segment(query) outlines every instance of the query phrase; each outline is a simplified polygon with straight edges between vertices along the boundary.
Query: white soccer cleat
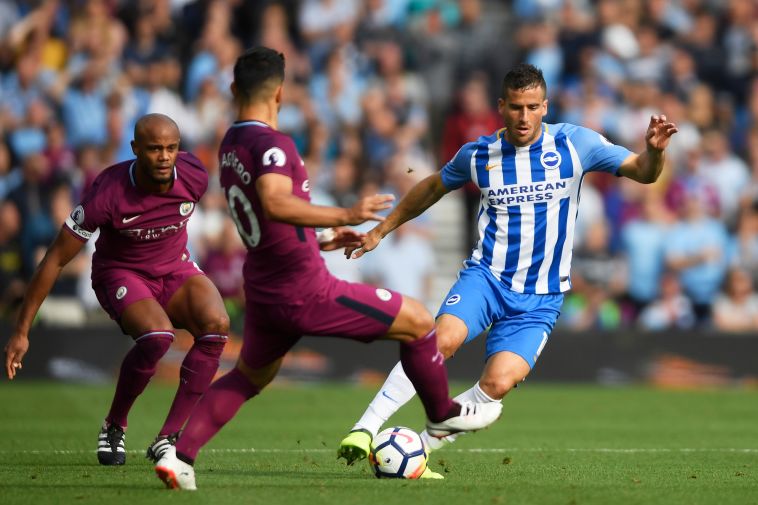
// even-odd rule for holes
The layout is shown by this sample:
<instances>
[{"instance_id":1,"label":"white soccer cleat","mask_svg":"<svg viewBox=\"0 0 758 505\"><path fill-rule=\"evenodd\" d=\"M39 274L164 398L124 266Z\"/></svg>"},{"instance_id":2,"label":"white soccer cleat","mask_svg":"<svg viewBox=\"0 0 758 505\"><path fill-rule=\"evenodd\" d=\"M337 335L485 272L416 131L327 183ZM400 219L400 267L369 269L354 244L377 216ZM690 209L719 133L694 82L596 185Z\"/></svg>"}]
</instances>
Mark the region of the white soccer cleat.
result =
<instances>
[{"instance_id":1,"label":"white soccer cleat","mask_svg":"<svg viewBox=\"0 0 758 505\"><path fill-rule=\"evenodd\" d=\"M431 436L425 429L420 435L425 445L428 454L454 442L458 436L464 433L452 434L447 436L441 437L437 437Z\"/></svg>"},{"instance_id":2,"label":"white soccer cleat","mask_svg":"<svg viewBox=\"0 0 758 505\"><path fill-rule=\"evenodd\" d=\"M165 484L170 489L196 490L194 467L180 460L176 456L176 450L174 446L170 446L156 464L155 469L156 474Z\"/></svg>"},{"instance_id":3,"label":"white soccer cleat","mask_svg":"<svg viewBox=\"0 0 758 505\"><path fill-rule=\"evenodd\" d=\"M456 433L474 431L484 428L495 422L500 417L502 409L502 404L498 402L477 403L473 402L463 402L461 405L461 411L459 415L447 419L436 423L427 420L426 428L429 435L440 438Z\"/></svg>"}]
</instances>

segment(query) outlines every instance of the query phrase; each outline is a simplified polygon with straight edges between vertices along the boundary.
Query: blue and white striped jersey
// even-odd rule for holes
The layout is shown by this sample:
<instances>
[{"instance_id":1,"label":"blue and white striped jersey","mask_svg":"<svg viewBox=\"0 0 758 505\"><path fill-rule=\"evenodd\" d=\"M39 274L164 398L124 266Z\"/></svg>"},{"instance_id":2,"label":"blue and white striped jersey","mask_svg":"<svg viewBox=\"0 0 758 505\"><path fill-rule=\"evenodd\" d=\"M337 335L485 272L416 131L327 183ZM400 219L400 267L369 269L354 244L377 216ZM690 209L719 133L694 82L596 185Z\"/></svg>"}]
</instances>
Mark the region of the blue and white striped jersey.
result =
<instances>
[{"instance_id":1,"label":"blue and white striped jersey","mask_svg":"<svg viewBox=\"0 0 758 505\"><path fill-rule=\"evenodd\" d=\"M442 181L448 189L457 189L470 180L480 188L481 200L478 216L479 240L467 264L486 266L495 277L513 291L522 293L555 294L570 290L570 265L572 256L574 229L583 174L592 171L603 171L616 174L621 163L632 153L625 148L611 143L598 133L583 127L562 123L558 124L544 124L541 137L530 146L516 147L504 140L504 129L464 145L441 172Z\"/></svg>"}]
</instances>

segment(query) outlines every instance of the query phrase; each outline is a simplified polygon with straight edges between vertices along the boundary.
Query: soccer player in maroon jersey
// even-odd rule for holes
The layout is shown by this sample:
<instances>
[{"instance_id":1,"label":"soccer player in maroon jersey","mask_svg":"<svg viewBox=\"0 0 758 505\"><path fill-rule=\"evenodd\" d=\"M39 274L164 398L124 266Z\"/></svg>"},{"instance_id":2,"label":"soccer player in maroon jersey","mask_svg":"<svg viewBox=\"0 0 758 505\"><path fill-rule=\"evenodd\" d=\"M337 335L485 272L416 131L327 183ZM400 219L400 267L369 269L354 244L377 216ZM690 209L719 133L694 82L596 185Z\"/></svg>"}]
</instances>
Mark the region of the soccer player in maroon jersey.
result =
<instances>
[{"instance_id":1,"label":"soccer player in maroon jersey","mask_svg":"<svg viewBox=\"0 0 758 505\"><path fill-rule=\"evenodd\" d=\"M101 305L136 343L123 360L113 401L100 432L98 442L98 461L104 465L123 465L126 457L124 443L128 412L153 375L158 361L168 350L174 338L174 327L187 329L196 338L181 366L179 387L165 422L156 439L148 449L148 456L156 462L173 442L197 400L207 388L216 372L227 337L229 322L221 297L213 284L189 257L186 226L198 201L207 189L208 173L199 160L191 154L179 151L180 135L176 123L165 115L149 114L139 119L135 127L132 146L136 159L119 163L104 170L73 211L37 269L28 287L13 334L5 348L7 376L12 380L20 369L29 345L28 336L33 319L64 266L78 253L96 230L100 232L92 262L92 284Z\"/></svg>"},{"instance_id":2,"label":"soccer player in maroon jersey","mask_svg":"<svg viewBox=\"0 0 758 505\"><path fill-rule=\"evenodd\" d=\"M501 408L472 403L458 404L449 398L446 368L436 346L433 318L420 302L391 291L363 284L345 282L330 275L318 251L356 245L363 236L342 226L383 219L375 212L388 208L391 195L366 196L350 208L316 206L310 203L308 174L291 138L276 130L284 76L284 55L260 46L241 55L236 62L232 87L239 119L229 129L220 146L220 177L232 217L248 249L243 271L246 299L245 340L236 367L213 384L197 405L175 447L170 447L156 466L157 475L171 488L195 489L193 462L199 450L233 417L244 402L258 394L275 376L285 354L303 335L336 336L367 342L382 338L399 340L402 366L417 389L428 418L427 429L439 435L482 428L497 420ZM318 238L313 227L324 227L329 229Z\"/></svg>"}]
</instances>

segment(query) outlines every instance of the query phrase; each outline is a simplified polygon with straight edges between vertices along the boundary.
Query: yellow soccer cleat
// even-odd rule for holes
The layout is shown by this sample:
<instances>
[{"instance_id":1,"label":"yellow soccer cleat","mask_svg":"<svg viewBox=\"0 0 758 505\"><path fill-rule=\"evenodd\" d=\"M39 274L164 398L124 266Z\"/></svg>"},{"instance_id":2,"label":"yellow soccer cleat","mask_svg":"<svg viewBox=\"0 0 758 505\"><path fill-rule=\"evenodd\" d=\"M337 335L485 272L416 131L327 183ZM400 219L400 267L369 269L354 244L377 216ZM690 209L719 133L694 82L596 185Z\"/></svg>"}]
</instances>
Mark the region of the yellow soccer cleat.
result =
<instances>
[{"instance_id":1,"label":"yellow soccer cleat","mask_svg":"<svg viewBox=\"0 0 758 505\"><path fill-rule=\"evenodd\" d=\"M368 430L362 429L357 429L350 432L341 442L337 455L337 459L344 458L348 466L352 465L356 462L366 458L370 451L370 446L372 439L372 435Z\"/></svg>"},{"instance_id":2,"label":"yellow soccer cleat","mask_svg":"<svg viewBox=\"0 0 758 505\"><path fill-rule=\"evenodd\" d=\"M444 479L444 476L442 474L435 472L429 467L427 466L423 473L419 476L419 479L434 479L438 480L440 479Z\"/></svg>"}]
</instances>

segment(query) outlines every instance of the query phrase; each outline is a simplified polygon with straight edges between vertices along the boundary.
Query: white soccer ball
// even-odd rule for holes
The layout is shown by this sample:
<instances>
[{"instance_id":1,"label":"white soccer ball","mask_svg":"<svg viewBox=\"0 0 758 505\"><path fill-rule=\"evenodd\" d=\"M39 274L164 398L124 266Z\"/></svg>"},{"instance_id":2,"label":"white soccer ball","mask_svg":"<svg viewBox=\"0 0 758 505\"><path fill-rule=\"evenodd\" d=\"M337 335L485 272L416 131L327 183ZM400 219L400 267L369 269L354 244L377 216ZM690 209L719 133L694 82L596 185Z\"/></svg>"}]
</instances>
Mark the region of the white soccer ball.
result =
<instances>
[{"instance_id":1,"label":"white soccer ball","mask_svg":"<svg viewBox=\"0 0 758 505\"><path fill-rule=\"evenodd\" d=\"M396 478L415 479L419 478L426 468L428 455L421 437L411 429L404 427L392 427L381 432L372 440L369 458L369 462L374 471L377 478Z\"/></svg>"}]
</instances>

